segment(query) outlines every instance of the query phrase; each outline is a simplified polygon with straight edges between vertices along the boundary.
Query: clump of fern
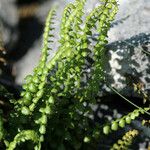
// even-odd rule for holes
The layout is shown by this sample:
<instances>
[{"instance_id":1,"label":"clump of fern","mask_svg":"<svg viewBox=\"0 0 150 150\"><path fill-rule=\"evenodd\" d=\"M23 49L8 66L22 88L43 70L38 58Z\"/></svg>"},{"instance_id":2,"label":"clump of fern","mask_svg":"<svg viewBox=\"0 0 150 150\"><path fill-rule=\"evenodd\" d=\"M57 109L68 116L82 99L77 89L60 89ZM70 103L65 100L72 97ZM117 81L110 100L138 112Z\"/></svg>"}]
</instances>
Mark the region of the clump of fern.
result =
<instances>
[{"instance_id":1,"label":"clump of fern","mask_svg":"<svg viewBox=\"0 0 150 150\"><path fill-rule=\"evenodd\" d=\"M40 150L41 149L81 149L93 144L87 144L94 142L99 136L99 127L88 117L92 112L91 107L88 105L95 102L93 95L99 91L99 82L104 79L102 66L103 62L102 58L105 50L105 46L107 43L107 31L108 31L117 11L118 3L114 0L104 0L101 5L96 8L86 17L85 21L81 20L84 13L84 7L86 0L77 0L73 3L69 3L64 10L62 18L60 36L60 45L55 55L51 60L46 60L51 49L49 45L52 41L53 37L52 31L54 28L55 9L50 11L47 17L43 37L42 54L38 65L34 70L33 74L26 77L21 94L21 100L11 100L11 102L14 106L14 109L11 113L9 119L8 129L5 134L2 134L1 139L6 144L6 149L11 150L15 149L16 147ZM83 79L85 75L84 69L87 63L87 59L91 54L93 57L93 63L91 67L90 80L83 84ZM89 38L93 33L93 29L100 34L96 39L96 43L93 49L89 49L90 42ZM1 125L3 129L3 122L1 118ZM28 142L24 145L26 141L32 141L32 144Z\"/></svg>"},{"instance_id":2,"label":"clump of fern","mask_svg":"<svg viewBox=\"0 0 150 150\"><path fill-rule=\"evenodd\" d=\"M49 12L46 21L43 37L42 54L38 64L35 68L32 75L28 75L25 79L25 83L23 85L23 90L21 93L21 98L18 100L11 99L10 101L15 109L10 114L8 120L7 130L5 130L5 125L1 112L0 117L0 139L5 145L7 150L14 150L15 148L24 149L33 149L37 150L46 149L62 150L67 149L96 149L100 137L102 132L102 129L100 125L91 120L89 116L93 113L90 104L95 104L96 100L96 96L100 89L99 84L105 81L105 78L103 65L105 57L105 45L108 43L107 38L107 33L118 9L118 5L116 0L102 0L100 5L92 10L85 18L85 20L82 19L84 14L84 7L86 0L77 0L73 3L68 4L64 10L60 27L60 39L59 41L60 45L56 53L52 59L48 60L48 55L51 50L50 46L53 41L53 36L52 32L55 26L54 19L56 17L55 8ZM138 107L138 109L116 121L112 122L112 126L108 125L104 126L103 131L106 135L113 130L118 130L118 126L123 127L138 116L140 113L144 113L148 111L148 109L143 109ZM94 33L94 31L98 33L98 35L95 39L95 44L92 49L90 46L91 42L89 39ZM87 72L87 65L89 62L89 58L93 60L90 66L90 72Z\"/></svg>"}]
</instances>

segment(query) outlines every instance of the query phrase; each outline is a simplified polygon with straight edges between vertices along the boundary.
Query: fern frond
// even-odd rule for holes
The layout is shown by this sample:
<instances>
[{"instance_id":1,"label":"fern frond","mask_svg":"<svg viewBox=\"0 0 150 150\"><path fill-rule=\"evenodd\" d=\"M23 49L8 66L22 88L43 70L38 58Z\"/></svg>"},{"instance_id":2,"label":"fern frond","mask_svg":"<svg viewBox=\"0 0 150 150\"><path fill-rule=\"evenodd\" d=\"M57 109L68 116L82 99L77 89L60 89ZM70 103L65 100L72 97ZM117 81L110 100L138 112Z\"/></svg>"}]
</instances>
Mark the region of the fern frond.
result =
<instances>
[{"instance_id":1,"label":"fern frond","mask_svg":"<svg viewBox=\"0 0 150 150\"><path fill-rule=\"evenodd\" d=\"M55 10L54 9L49 12L49 13L46 20L43 38L43 44L42 53L39 64L35 69L32 77L31 75L26 78L26 84L24 84L25 88L24 87L25 92L23 92L23 104L21 104L21 113L24 115L31 115L32 113L39 104L38 105L39 100L43 97L44 98L46 87L45 87L47 83L47 78L49 71L49 70L46 65L47 61L48 54L48 50L52 50L50 49L48 44L51 42L52 42L50 38L54 36L50 33L53 29L52 24L53 26L53 18L55 14ZM42 104L44 104L47 106L43 108L45 110L43 111L42 112L42 107L39 108L39 112L41 113L38 117L38 122L36 117L36 119L33 119L38 126L39 129L37 129L40 135L39 138L39 147L44 139L43 135L45 134L46 130L47 120L47 116L50 112L50 110L49 101L46 101ZM34 115L31 116L34 118Z\"/></svg>"},{"instance_id":2,"label":"fern frond","mask_svg":"<svg viewBox=\"0 0 150 150\"><path fill-rule=\"evenodd\" d=\"M103 132L104 134L108 134L112 131L117 131L119 127L124 128L126 124L130 124L133 119L134 121L136 117L137 118L140 114L144 114L146 110L147 111L150 110L150 108L144 108L144 110L142 109L136 109L132 112L128 113L127 115L122 117L123 118L116 119L118 120L112 121L112 122L110 126L108 125L104 126L103 128Z\"/></svg>"},{"instance_id":3,"label":"fern frond","mask_svg":"<svg viewBox=\"0 0 150 150\"><path fill-rule=\"evenodd\" d=\"M61 24L61 28L60 26L61 29L60 34L61 38L64 38L64 34L65 24L69 18L69 17L75 8L74 4L71 3L67 5L63 12Z\"/></svg>"},{"instance_id":4,"label":"fern frond","mask_svg":"<svg viewBox=\"0 0 150 150\"><path fill-rule=\"evenodd\" d=\"M43 88L46 82L46 78L48 73L48 69L46 66L47 58L48 54L48 50L51 50L51 48L47 45L51 42L49 38L51 38L53 35L50 33L53 29L52 25L53 23L53 18L55 14L55 10L54 9L49 12L46 20L44 32L43 39L43 44L42 53L39 64L34 70L34 74L33 75L29 75L25 78L26 82L23 86L24 91L21 93L22 97L22 99L18 102L21 104L21 108L19 106L19 110L21 109L22 113L26 115L29 115L34 109L36 104L41 97L42 97L43 93ZM31 104L32 102L32 106Z\"/></svg>"},{"instance_id":5,"label":"fern frond","mask_svg":"<svg viewBox=\"0 0 150 150\"><path fill-rule=\"evenodd\" d=\"M104 74L103 65L104 61L105 45L106 45L108 41L107 40L107 33L110 27L110 24L113 19L114 19L116 12L117 14L118 6L117 1L113 0L104 0L104 2L101 7L97 8L100 9L100 12L97 12L96 8L93 12L94 13L95 11L96 16L95 20L93 16L92 21L89 21L88 25L90 25L91 22L96 22L94 21L98 20L98 24L96 32L100 35L94 40L96 40L96 44L95 44L93 52L94 54L93 58L94 62L92 66L92 74L91 78L89 82L89 86L87 89L87 94L90 96L95 95L99 90L99 84L101 79L101 81L105 80L104 78Z\"/></svg>"},{"instance_id":6,"label":"fern frond","mask_svg":"<svg viewBox=\"0 0 150 150\"><path fill-rule=\"evenodd\" d=\"M82 61L83 63L83 59L80 59L80 57L78 57L78 62L74 59L78 56L76 55L80 56L80 55L79 51L81 47L77 44L81 42L80 39L80 32L82 32L80 26L82 23L83 8L85 3L85 0L81 0L83 1L77 1L73 4L70 4L66 9L64 13L64 15L66 15L66 11L68 12L68 8L70 11L72 10L72 13L69 13L68 14L66 22L62 21L61 26L61 39L60 41L61 45L56 54L54 58L48 63L48 67L50 68L53 66L51 65L55 60L55 63L57 59L58 64L57 73L56 71L55 77L53 77L58 84L58 81L62 83L61 79L64 78L63 83L65 86L64 92L65 91L69 91L66 89L68 89L72 86L73 88L74 83L70 77L71 75L75 76L73 77L76 81L80 79L79 78L81 70L80 68L81 64L80 62ZM76 68L72 67L74 66L75 63L77 66ZM50 80L54 83L54 80L52 81L52 76ZM72 9L70 10L70 6ZM64 24L65 22L65 26ZM67 71L67 75L66 73Z\"/></svg>"},{"instance_id":7,"label":"fern frond","mask_svg":"<svg viewBox=\"0 0 150 150\"><path fill-rule=\"evenodd\" d=\"M65 58L67 59L69 56L74 54L73 52L76 45L76 39L77 29L78 31L80 30L79 26L82 22L80 16L84 15L82 11L84 6L85 0L79 1L81 2L76 1L75 4L69 4L69 6L67 6L63 16L68 19L66 19L65 18L63 22L62 20L61 27L61 31L60 33L61 37L60 42L61 44L55 55L47 64L47 66L49 69L50 70L53 68L56 63L57 62L61 61L64 57ZM68 12L68 15L65 14ZM72 13L69 12L71 11ZM65 19L66 21L65 23ZM63 20L63 17L62 19Z\"/></svg>"},{"instance_id":8,"label":"fern frond","mask_svg":"<svg viewBox=\"0 0 150 150\"><path fill-rule=\"evenodd\" d=\"M128 150L128 148L132 143L133 139L140 133L138 131L134 129L135 130L131 130L126 133L122 138L122 139L117 141L117 144L116 142L110 150L122 150L120 149L124 150Z\"/></svg>"},{"instance_id":9,"label":"fern frond","mask_svg":"<svg viewBox=\"0 0 150 150\"><path fill-rule=\"evenodd\" d=\"M67 68L64 70L63 71L60 65L60 69L58 65L58 70L57 74L59 72L59 68L61 71L60 76L66 76L66 80L64 80L65 87L64 91L68 91L66 90L70 88L70 87L74 85L75 86L73 82L71 82L71 80L70 76L73 75L75 79L76 77L76 82L79 82L79 77L80 72L81 72L79 68L82 68L80 67L81 65L80 60L84 61L82 60L84 59L78 59L78 61L75 60L78 54L78 56L80 55L79 50L80 50L80 46L77 44L81 42L80 37L82 30L80 27L83 21L82 22L83 9L85 2L85 0L81 0L83 1L76 1L74 5L75 7L74 11L73 12L68 18L68 20L65 25L66 29L64 29L64 37L67 37L65 38L61 38L61 45L63 45L65 46L66 41L67 43L66 53L65 51L62 57L66 59L61 63L62 62L58 62L63 65L65 62L65 67L63 68ZM73 68L73 67L75 63L78 67L78 69ZM66 71L68 72L68 75L67 75L66 75ZM71 68L67 70L66 69L68 68Z\"/></svg>"},{"instance_id":10,"label":"fern frond","mask_svg":"<svg viewBox=\"0 0 150 150\"><path fill-rule=\"evenodd\" d=\"M71 46L73 49L73 47L76 43L78 32L80 31L80 26L78 26L82 24L82 20L81 17L83 14L83 9L85 2L85 0L81 0L80 2L76 1L75 2L74 4L68 4L70 5L66 7L64 13L65 18L62 18L61 27L61 33L60 31L61 38L60 40L61 46L66 47ZM66 17L66 11L68 12L68 9L71 9L69 13L68 13L67 20ZM64 48L60 48L62 49Z\"/></svg>"},{"instance_id":11,"label":"fern frond","mask_svg":"<svg viewBox=\"0 0 150 150\"><path fill-rule=\"evenodd\" d=\"M114 88L109 86L109 88L113 91L118 95L124 99L126 101L132 105L140 110L143 110L146 114L150 115L150 113L137 105L136 104L132 102L128 99L125 97Z\"/></svg>"},{"instance_id":12,"label":"fern frond","mask_svg":"<svg viewBox=\"0 0 150 150\"><path fill-rule=\"evenodd\" d=\"M16 148L17 144L19 144L28 140L34 141L32 142L34 143L38 143L39 139L39 137L35 131L33 130L24 130L22 131L16 135L13 141L9 143L7 150L14 150Z\"/></svg>"}]
</instances>

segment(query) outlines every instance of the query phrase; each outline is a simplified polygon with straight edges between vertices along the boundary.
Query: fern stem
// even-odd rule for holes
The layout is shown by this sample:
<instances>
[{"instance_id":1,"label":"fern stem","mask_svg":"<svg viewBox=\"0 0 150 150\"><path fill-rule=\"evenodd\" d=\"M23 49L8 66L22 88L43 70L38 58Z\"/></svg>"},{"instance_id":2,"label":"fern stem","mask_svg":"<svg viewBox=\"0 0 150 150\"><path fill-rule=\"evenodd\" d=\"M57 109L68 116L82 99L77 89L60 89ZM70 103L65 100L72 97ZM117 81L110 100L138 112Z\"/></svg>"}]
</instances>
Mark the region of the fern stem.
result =
<instances>
[{"instance_id":1,"label":"fern stem","mask_svg":"<svg viewBox=\"0 0 150 150\"><path fill-rule=\"evenodd\" d=\"M145 110L134 103L132 102L121 94L114 88L110 86L109 87L109 88L121 97L129 103L135 107L142 110L147 114L150 115L150 113L146 111Z\"/></svg>"}]
</instances>

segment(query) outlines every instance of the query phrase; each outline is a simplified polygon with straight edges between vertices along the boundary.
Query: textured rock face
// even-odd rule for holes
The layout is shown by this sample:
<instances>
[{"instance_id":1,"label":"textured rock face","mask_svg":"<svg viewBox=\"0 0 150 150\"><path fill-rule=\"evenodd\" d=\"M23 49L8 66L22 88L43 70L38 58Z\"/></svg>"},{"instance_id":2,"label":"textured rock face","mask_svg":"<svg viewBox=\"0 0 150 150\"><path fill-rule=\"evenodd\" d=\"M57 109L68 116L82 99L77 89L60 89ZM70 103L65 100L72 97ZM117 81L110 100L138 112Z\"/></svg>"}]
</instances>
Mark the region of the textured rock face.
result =
<instances>
[{"instance_id":1,"label":"textured rock face","mask_svg":"<svg viewBox=\"0 0 150 150\"><path fill-rule=\"evenodd\" d=\"M135 0L119 0L120 5L119 7L119 11L113 24L108 34L109 43L107 49L106 58L108 58L106 65L106 70L107 78L108 82L119 90L128 95L132 95L130 88L133 83L142 82L148 91L150 88L150 75L149 56L144 51L150 51L150 19L149 15L150 11L150 1L148 0L139 1ZM18 75L16 80L18 83L22 83L23 78L28 74L32 72L32 70L39 60L40 54L41 36L40 40L37 40L33 43L28 52L21 60L16 63ZM72 0L68 0L65 2L61 0L54 1L52 0L51 1L47 1L41 5L36 13L36 18L43 24L45 20L46 15L48 11L52 6L54 4L58 4L57 18L55 23L56 29L56 35L53 46L54 50L51 53L50 57L52 57L56 51L58 44L56 41L58 40L59 26L61 18L61 13L66 3L74 1ZM18 17L15 12L16 10L14 5L13 0L8 0L12 3L9 3L10 9L12 8L11 14L14 18L10 17L10 19L5 19L12 27L16 26ZM91 10L99 4L99 0L88 0L85 9L86 13L90 12ZM1 0L0 5L8 5L8 1ZM5 9L7 16L11 16L8 14L10 13L9 9ZM7 17L0 13L3 19ZM3 9L0 9L0 12L4 10L4 6Z\"/></svg>"},{"instance_id":2,"label":"textured rock face","mask_svg":"<svg viewBox=\"0 0 150 150\"><path fill-rule=\"evenodd\" d=\"M125 94L132 95L132 92L129 90L132 83L135 83L140 82L144 85L146 90L150 90L150 68L149 64L150 60L149 55L145 53L149 51L150 51L150 17L148 17L150 12L150 1L146 0L141 1L131 0L133 1L127 0L125 1L120 1L120 8L116 18L116 25L114 22L114 26L110 29L109 34L109 39L110 45L108 45L108 47L109 63L108 71L110 81L114 87L121 91Z\"/></svg>"},{"instance_id":3,"label":"textured rock face","mask_svg":"<svg viewBox=\"0 0 150 150\"><path fill-rule=\"evenodd\" d=\"M149 54L146 53L150 50L150 34L141 33L125 40L121 40L114 42L110 43L107 47L108 51L107 50L107 54L109 57L108 62L110 63L105 67L107 68L106 73L108 75L107 78L109 82L113 86L124 93L125 94L129 96L134 96L131 89L133 89L133 83L141 83L143 84L145 89L148 90L150 89L150 63L149 65L150 59Z\"/></svg>"}]
</instances>

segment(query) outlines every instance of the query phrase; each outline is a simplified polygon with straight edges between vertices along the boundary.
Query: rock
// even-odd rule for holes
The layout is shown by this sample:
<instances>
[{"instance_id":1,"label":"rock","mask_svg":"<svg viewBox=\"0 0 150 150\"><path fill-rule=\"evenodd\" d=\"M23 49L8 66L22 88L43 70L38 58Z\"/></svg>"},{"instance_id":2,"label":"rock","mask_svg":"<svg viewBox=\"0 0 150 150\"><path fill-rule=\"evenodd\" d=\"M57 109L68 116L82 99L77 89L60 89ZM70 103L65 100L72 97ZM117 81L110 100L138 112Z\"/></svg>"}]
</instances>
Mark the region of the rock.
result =
<instances>
[{"instance_id":1,"label":"rock","mask_svg":"<svg viewBox=\"0 0 150 150\"><path fill-rule=\"evenodd\" d=\"M109 56L109 66L106 67L107 72L108 72L111 85L118 89L121 92L126 95L131 96L136 96L133 94L133 90L131 90L131 85L132 87L134 86L130 84L137 83L141 83L145 86L144 87L147 92L150 90L150 68L149 63L150 61L149 54L147 54L143 51L149 52L148 51L150 52L150 22L149 13L150 1L145 0L141 1L131 0L133 1L127 0L123 1L118 1L120 2L119 11L116 17L114 24L117 23L110 30L108 34L109 40L108 51L107 55ZM113 46L116 45L115 47Z\"/></svg>"},{"instance_id":2,"label":"rock","mask_svg":"<svg viewBox=\"0 0 150 150\"><path fill-rule=\"evenodd\" d=\"M135 92L133 92L133 83L138 84L136 83L140 83L145 87L143 87L146 91L150 91L150 63L149 65L150 59L148 52L147 54L148 50L150 53L150 33L148 34L142 33L140 34L132 37L125 40L121 40L119 41L113 42L107 45L107 52L109 65L107 62L106 69L106 73L108 76L107 75L106 79L111 86L116 88L117 89L125 95L131 96L135 96Z\"/></svg>"},{"instance_id":3,"label":"rock","mask_svg":"<svg viewBox=\"0 0 150 150\"><path fill-rule=\"evenodd\" d=\"M109 36L109 41L111 42L120 40L124 40L133 36L137 35L141 33L149 33L150 29L150 19L149 15L150 9L150 1L146 0L141 1L131 0L133 1L127 0L123 0L125 1L120 0L119 3L120 3L119 10L116 17L116 21L122 20L122 23L117 24L117 25L112 28L111 29L108 36Z\"/></svg>"}]
</instances>

